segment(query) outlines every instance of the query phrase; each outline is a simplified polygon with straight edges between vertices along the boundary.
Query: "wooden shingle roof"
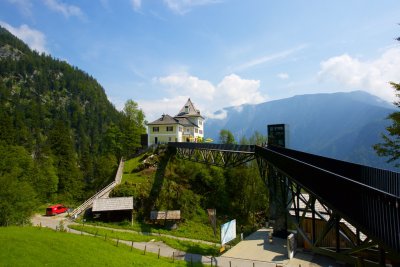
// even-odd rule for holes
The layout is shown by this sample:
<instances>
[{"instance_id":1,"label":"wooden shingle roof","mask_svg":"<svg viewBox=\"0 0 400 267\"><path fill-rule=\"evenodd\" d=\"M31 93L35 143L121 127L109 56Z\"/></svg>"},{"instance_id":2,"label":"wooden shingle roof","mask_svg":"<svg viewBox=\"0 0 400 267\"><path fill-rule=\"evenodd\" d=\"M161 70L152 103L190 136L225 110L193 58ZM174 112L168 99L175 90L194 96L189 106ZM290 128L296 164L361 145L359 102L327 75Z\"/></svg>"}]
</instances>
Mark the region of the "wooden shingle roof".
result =
<instances>
[{"instance_id":1,"label":"wooden shingle roof","mask_svg":"<svg viewBox=\"0 0 400 267\"><path fill-rule=\"evenodd\" d=\"M180 214L180 210L168 210L166 211L151 211L150 215L150 219L153 220L180 220L181 218Z\"/></svg>"},{"instance_id":2,"label":"wooden shingle roof","mask_svg":"<svg viewBox=\"0 0 400 267\"><path fill-rule=\"evenodd\" d=\"M114 198L98 198L94 200L92 210L94 212L103 211L107 211L128 210L133 210L133 197L118 197Z\"/></svg>"}]
</instances>

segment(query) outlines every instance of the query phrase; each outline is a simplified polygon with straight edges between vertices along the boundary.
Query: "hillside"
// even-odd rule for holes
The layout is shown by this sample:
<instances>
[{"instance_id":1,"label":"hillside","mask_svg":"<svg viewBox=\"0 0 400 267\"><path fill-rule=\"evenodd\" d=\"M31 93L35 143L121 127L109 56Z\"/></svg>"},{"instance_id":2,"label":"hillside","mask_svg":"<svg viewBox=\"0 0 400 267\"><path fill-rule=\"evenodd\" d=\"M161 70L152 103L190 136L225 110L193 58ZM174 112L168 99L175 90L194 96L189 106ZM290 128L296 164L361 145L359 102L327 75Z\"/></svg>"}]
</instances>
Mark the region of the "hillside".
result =
<instances>
[{"instance_id":1,"label":"hillside","mask_svg":"<svg viewBox=\"0 0 400 267\"><path fill-rule=\"evenodd\" d=\"M218 242L212 231L207 214L207 209L218 209L218 220L225 222L230 218L237 219L239 225L252 227L256 223L262 223L265 219L265 214L268 208L268 192L258 172L257 163L253 161L235 168L224 168L183 160L170 154L163 145L157 148L152 149L140 156L126 161L121 184L115 187L110 196L115 197L125 197L130 196L134 197L136 222L141 229L151 233L153 226L157 233L161 229L148 220L152 210L180 210L182 219L178 229L173 231L176 235L215 242ZM134 224L133 229L138 230Z\"/></svg>"},{"instance_id":2,"label":"hillside","mask_svg":"<svg viewBox=\"0 0 400 267\"><path fill-rule=\"evenodd\" d=\"M235 136L238 141L242 135L248 137L255 131L266 134L268 124L285 123L289 128L289 148L371 166L388 169L394 169L391 165L387 164L383 158L378 157L371 146L381 141L380 136L390 122L386 120L387 115L394 111L394 107L378 98L362 91L347 93L317 94L295 96L290 98L263 103L256 105L245 105L238 107L231 107L224 109L227 113L227 117L221 120L213 119L208 119L205 125L207 137L217 140L220 129L229 129ZM242 121L247 121L244 126Z\"/></svg>"},{"instance_id":3,"label":"hillside","mask_svg":"<svg viewBox=\"0 0 400 267\"><path fill-rule=\"evenodd\" d=\"M84 236L62 232L56 232L47 228L29 227L0 227L0 241L2 245L0 252L1 266L132 266L187 266L187 262L179 261L172 262L171 259L162 257L158 259L156 254L147 253L145 256L142 252L135 249L132 251L128 245L120 244L116 246L115 241L104 241L104 238L96 238L89 236Z\"/></svg>"},{"instance_id":4,"label":"hillside","mask_svg":"<svg viewBox=\"0 0 400 267\"><path fill-rule=\"evenodd\" d=\"M45 54L38 54L6 30L0 27L0 153L2 160L0 167L0 183L8 185L8 189L4 187L0 192L0 197L11 198L18 193L9 190L25 190L33 201L41 203L60 201L71 203L84 199L92 193L107 184L113 178L120 157L134 153L140 143L140 135L144 129L140 122L133 121L131 113L142 113L133 101L129 102L130 107L129 111L119 112L108 100L103 88L93 77L79 69ZM21 218L6 219L8 215L1 214L0 224L18 222ZM9 209L1 206L2 211Z\"/></svg>"}]
</instances>

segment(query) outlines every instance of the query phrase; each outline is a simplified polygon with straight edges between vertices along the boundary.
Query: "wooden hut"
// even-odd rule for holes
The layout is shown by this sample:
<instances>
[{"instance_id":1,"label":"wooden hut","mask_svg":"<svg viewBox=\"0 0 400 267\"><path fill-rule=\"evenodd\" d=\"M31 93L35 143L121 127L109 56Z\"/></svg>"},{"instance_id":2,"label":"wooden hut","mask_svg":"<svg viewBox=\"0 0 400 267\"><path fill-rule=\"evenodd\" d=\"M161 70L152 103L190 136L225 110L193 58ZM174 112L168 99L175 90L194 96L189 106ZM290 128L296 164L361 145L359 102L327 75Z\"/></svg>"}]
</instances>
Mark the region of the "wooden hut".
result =
<instances>
[{"instance_id":1,"label":"wooden hut","mask_svg":"<svg viewBox=\"0 0 400 267\"><path fill-rule=\"evenodd\" d=\"M133 197L118 197L114 198L101 198L95 199L93 203L92 212L94 217L104 221L122 221L127 219L131 221L133 220L133 216L134 202Z\"/></svg>"},{"instance_id":2,"label":"wooden hut","mask_svg":"<svg viewBox=\"0 0 400 267\"><path fill-rule=\"evenodd\" d=\"M180 210L168 210L164 211L151 211L150 216L150 220L158 224L164 225L168 228L171 229L175 229L177 228L177 224L181 219L181 215Z\"/></svg>"}]
</instances>

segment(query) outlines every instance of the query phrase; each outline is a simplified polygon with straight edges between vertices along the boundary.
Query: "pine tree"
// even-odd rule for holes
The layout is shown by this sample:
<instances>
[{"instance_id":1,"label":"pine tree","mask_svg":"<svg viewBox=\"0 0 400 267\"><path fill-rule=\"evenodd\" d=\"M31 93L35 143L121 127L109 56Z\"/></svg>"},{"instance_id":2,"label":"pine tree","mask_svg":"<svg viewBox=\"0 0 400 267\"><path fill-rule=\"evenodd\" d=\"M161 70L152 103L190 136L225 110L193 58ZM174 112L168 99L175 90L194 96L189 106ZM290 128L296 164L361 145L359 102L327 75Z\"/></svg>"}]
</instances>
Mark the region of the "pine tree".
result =
<instances>
[{"instance_id":1,"label":"pine tree","mask_svg":"<svg viewBox=\"0 0 400 267\"><path fill-rule=\"evenodd\" d=\"M221 129L220 132L219 137L220 143L225 144L236 144L236 143L235 139L233 135L230 131L226 129Z\"/></svg>"},{"instance_id":2,"label":"pine tree","mask_svg":"<svg viewBox=\"0 0 400 267\"><path fill-rule=\"evenodd\" d=\"M381 156L387 157L389 158L387 162L393 162L397 161L400 157L400 111L395 111L387 117L392 121L392 124L386 128L388 134L382 134L383 142L375 145L374 148L378 155ZM400 84L391 82L391 84L396 91L396 96L400 99ZM400 108L400 100L393 103L396 104L395 105ZM396 163L395 166L400 168L400 163Z\"/></svg>"}]
</instances>

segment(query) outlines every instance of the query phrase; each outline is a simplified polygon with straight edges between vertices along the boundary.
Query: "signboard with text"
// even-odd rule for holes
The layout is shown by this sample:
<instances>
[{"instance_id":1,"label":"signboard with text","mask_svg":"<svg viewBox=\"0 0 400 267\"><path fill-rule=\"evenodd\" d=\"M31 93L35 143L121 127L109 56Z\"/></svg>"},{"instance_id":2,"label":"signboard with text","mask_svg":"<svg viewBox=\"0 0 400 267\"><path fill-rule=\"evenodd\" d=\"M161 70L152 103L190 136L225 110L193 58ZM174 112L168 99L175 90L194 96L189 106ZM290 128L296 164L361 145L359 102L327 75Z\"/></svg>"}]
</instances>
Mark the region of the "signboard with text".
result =
<instances>
[{"instance_id":1,"label":"signboard with text","mask_svg":"<svg viewBox=\"0 0 400 267\"><path fill-rule=\"evenodd\" d=\"M271 125L268 125L268 144L274 145L277 146L285 147L288 145L287 142L287 125L283 124L275 124Z\"/></svg>"}]
</instances>

